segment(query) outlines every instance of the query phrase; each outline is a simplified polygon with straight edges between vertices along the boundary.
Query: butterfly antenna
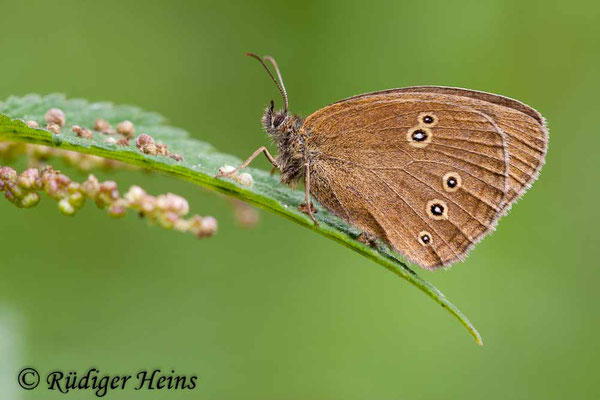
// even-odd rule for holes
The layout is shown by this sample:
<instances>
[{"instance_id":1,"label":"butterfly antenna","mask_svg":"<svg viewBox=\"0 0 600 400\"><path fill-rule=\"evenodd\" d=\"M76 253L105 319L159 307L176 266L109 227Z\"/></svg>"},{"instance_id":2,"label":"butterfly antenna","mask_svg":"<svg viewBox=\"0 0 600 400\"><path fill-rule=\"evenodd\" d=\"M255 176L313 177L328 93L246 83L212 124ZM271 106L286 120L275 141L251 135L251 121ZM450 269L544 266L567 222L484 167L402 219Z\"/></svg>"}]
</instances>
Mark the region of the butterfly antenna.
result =
<instances>
[{"instance_id":1,"label":"butterfly antenna","mask_svg":"<svg viewBox=\"0 0 600 400\"><path fill-rule=\"evenodd\" d=\"M285 103L285 110L287 113L288 107L288 102L287 93L280 71L276 62L271 56L264 56L263 59L268 61L272 64L274 68L280 83L283 97L284 97Z\"/></svg>"},{"instance_id":2,"label":"butterfly antenna","mask_svg":"<svg viewBox=\"0 0 600 400\"><path fill-rule=\"evenodd\" d=\"M261 57L255 54L251 53L246 53L246 55L254 58L258 60L267 72L268 74L276 85L280 92L284 101L285 105L285 112L289 111L288 110L288 99L287 92L283 83L282 77L276 62L273 58L269 56L265 56L264 59L270 62L273 66L276 72L279 81L275 78L270 70Z\"/></svg>"}]
</instances>

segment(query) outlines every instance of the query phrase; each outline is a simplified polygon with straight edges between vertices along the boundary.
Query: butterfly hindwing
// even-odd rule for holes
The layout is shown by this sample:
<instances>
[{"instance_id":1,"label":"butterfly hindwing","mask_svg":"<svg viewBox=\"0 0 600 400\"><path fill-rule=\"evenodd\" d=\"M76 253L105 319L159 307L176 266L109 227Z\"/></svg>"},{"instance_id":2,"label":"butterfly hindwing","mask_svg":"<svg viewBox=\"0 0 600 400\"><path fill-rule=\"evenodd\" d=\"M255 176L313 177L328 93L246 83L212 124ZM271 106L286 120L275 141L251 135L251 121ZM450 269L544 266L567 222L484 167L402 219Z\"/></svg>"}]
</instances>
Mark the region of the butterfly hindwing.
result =
<instances>
[{"instance_id":1,"label":"butterfly hindwing","mask_svg":"<svg viewBox=\"0 0 600 400\"><path fill-rule=\"evenodd\" d=\"M429 100L415 99L413 94L388 96L384 93L347 100L321 109L307 118L302 129L307 136L307 148L311 155L311 193L324 205L346 220L364 230L384 239L409 259L427 268L450 264L464 256L470 247L492 229L510 195L508 138L496 121L484 112L444 97Z\"/></svg>"}]
</instances>

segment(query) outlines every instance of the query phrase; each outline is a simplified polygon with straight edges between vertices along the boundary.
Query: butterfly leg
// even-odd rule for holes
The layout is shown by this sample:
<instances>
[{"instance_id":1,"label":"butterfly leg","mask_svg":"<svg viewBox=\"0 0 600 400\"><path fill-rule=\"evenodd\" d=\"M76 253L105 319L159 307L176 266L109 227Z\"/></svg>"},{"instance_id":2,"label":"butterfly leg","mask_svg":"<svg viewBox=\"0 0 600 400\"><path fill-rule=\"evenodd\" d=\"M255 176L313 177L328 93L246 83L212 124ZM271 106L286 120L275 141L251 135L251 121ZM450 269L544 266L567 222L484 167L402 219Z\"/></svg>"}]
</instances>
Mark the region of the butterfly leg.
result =
<instances>
[{"instance_id":1,"label":"butterfly leg","mask_svg":"<svg viewBox=\"0 0 600 400\"><path fill-rule=\"evenodd\" d=\"M299 210L309 215L313 222L314 222L315 226L319 225L318 221L315 219L313 211L313 205L310 199L310 167L308 163L304 164L305 170L305 202L299 206Z\"/></svg>"},{"instance_id":2,"label":"butterfly leg","mask_svg":"<svg viewBox=\"0 0 600 400\"><path fill-rule=\"evenodd\" d=\"M265 146L263 146L258 149L243 163L240 166L229 172L224 172L220 171L214 178L225 177L230 177L235 175L238 171L247 167L260 153L264 153L269 162L273 165L275 169L279 168L276 160L269 152Z\"/></svg>"}]
</instances>

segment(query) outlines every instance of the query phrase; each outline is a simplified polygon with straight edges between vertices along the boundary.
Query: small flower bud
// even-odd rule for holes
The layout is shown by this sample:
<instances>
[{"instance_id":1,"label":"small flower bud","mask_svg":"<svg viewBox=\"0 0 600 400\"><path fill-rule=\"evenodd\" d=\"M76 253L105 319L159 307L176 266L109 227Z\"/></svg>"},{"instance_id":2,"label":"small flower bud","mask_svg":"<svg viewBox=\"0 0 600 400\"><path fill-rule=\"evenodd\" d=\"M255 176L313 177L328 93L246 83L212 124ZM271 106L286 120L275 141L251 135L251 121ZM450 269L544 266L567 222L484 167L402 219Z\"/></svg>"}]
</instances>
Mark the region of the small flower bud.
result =
<instances>
[{"instance_id":1,"label":"small flower bud","mask_svg":"<svg viewBox=\"0 0 600 400\"><path fill-rule=\"evenodd\" d=\"M167 195L159 195L156 199L156 207L161 210L166 211L171 211L175 213L180 216L186 215L189 211L189 205L186 199L180 196L170 193L165 194Z\"/></svg>"},{"instance_id":2,"label":"small flower bud","mask_svg":"<svg viewBox=\"0 0 600 400\"><path fill-rule=\"evenodd\" d=\"M156 197L156 203L155 201L156 208L157 208L162 211L167 211L169 208L168 199L166 195L158 195L160 196Z\"/></svg>"},{"instance_id":3,"label":"small flower bud","mask_svg":"<svg viewBox=\"0 0 600 400\"><path fill-rule=\"evenodd\" d=\"M38 193L34 192L30 192L30 193L25 194L23 198L20 199L18 206L22 208L31 208L38 204L40 200L40 197Z\"/></svg>"},{"instance_id":4,"label":"small flower bud","mask_svg":"<svg viewBox=\"0 0 600 400\"><path fill-rule=\"evenodd\" d=\"M117 125L117 132L122 135L128 138L133 138L135 135L135 127L133 123L130 121L126 120L121 122Z\"/></svg>"},{"instance_id":5,"label":"small flower bud","mask_svg":"<svg viewBox=\"0 0 600 400\"><path fill-rule=\"evenodd\" d=\"M96 131L100 132L104 132L108 131L111 127L111 126L108 122L101 118L100 118L95 121L93 129Z\"/></svg>"},{"instance_id":6,"label":"small flower bud","mask_svg":"<svg viewBox=\"0 0 600 400\"><path fill-rule=\"evenodd\" d=\"M79 137L86 139L93 139L93 135L91 131L87 128L83 128L77 125L74 125L72 129L75 134Z\"/></svg>"},{"instance_id":7,"label":"small flower bud","mask_svg":"<svg viewBox=\"0 0 600 400\"><path fill-rule=\"evenodd\" d=\"M169 194L171 197L171 203L170 205L172 210L178 214L180 216L185 216L189 211L189 204L186 199L180 196Z\"/></svg>"},{"instance_id":8,"label":"small flower bud","mask_svg":"<svg viewBox=\"0 0 600 400\"><path fill-rule=\"evenodd\" d=\"M50 167L49 167L42 170L41 177L41 182L47 194L51 197L58 199L66 197L68 195L67 188L71 182L68 177L55 171Z\"/></svg>"},{"instance_id":9,"label":"small flower bud","mask_svg":"<svg viewBox=\"0 0 600 400\"><path fill-rule=\"evenodd\" d=\"M60 134L61 132L61 127L57 124L52 123L48 123L46 126L46 130L47 130L55 134Z\"/></svg>"},{"instance_id":10,"label":"small flower bud","mask_svg":"<svg viewBox=\"0 0 600 400\"><path fill-rule=\"evenodd\" d=\"M0 179L7 182L15 182L17 178L17 173L14 169L10 167L4 166L5 167L0 167Z\"/></svg>"},{"instance_id":11,"label":"small flower bud","mask_svg":"<svg viewBox=\"0 0 600 400\"><path fill-rule=\"evenodd\" d=\"M146 195L146 192L140 187L135 185L130 187L128 191L124 196L125 200L131 204L135 205L136 204L140 204L142 200Z\"/></svg>"},{"instance_id":12,"label":"small flower bud","mask_svg":"<svg viewBox=\"0 0 600 400\"><path fill-rule=\"evenodd\" d=\"M129 142L130 139L128 138L121 138L115 143L119 146L129 146L130 143Z\"/></svg>"},{"instance_id":13,"label":"small flower bud","mask_svg":"<svg viewBox=\"0 0 600 400\"><path fill-rule=\"evenodd\" d=\"M101 183L100 188L101 191L113 191L117 190L117 186L116 182L111 180L108 180Z\"/></svg>"},{"instance_id":14,"label":"small flower bud","mask_svg":"<svg viewBox=\"0 0 600 400\"><path fill-rule=\"evenodd\" d=\"M108 137L105 139L105 143L112 145L116 145L117 144L117 140L115 138L111 137Z\"/></svg>"},{"instance_id":15,"label":"small flower bud","mask_svg":"<svg viewBox=\"0 0 600 400\"><path fill-rule=\"evenodd\" d=\"M178 154L172 154L174 153L170 154L169 153L169 157L179 162L181 162L183 160L182 156Z\"/></svg>"},{"instance_id":16,"label":"small flower bud","mask_svg":"<svg viewBox=\"0 0 600 400\"><path fill-rule=\"evenodd\" d=\"M17 184L21 187L25 189L32 189L39 184L41 184L41 182L38 169L34 168L29 168L20 174L17 179Z\"/></svg>"},{"instance_id":17,"label":"small flower bud","mask_svg":"<svg viewBox=\"0 0 600 400\"><path fill-rule=\"evenodd\" d=\"M62 195L61 194L59 186L56 181L50 177L49 176L46 180L44 176L42 179L46 193L51 197L54 198L58 198Z\"/></svg>"},{"instance_id":18,"label":"small flower bud","mask_svg":"<svg viewBox=\"0 0 600 400\"><path fill-rule=\"evenodd\" d=\"M85 198L81 193L77 192L75 192L68 197L68 200L71 205L76 208L81 208L85 203Z\"/></svg>"},{"instance_id":19,"label":"small flower bud","mask_svg":"<svg viewBox=\"0 0 600 400\"><path fill-rule=\"evenodd\" d=\"M55 124L59 126L60 127L64 127L65 125L66 120L65 115L63 111L57 108L51 108L53 109L49 109L45 115L45 119L48 124Z\"/></svg>"},{"instance_id":20,"label":"small flower bud","mask_svg":"<svg viewBox=\"0 0 600 400\"><path fill-rule=\"evenodd\" d=\"M116 218L123 217L126 213L127 205L125 201L121 199L120 199L111 204L109 208L108 209L108 214L112 217Z\"/></svg>"},{"instance_id":21,"label":"small flower bud","mask_svg":"<svg viewBox=\"0 0 600 400\"><path fill-rule=\"evenodd\" d=\"M76 193L80 193L80 190L81 186L79 183L75 182L71 182L68 186L67 188L67 192L71 194Z\"/></svg>"},{"instance_id":22,"label":"small flower bud","mask_svg":"<svg viewBox=\"0 0 600 400\"><path fill-rule=\"evenodd\" d=\"M254 183L253 178L249 173L241 173L236 179L239 183L243 185L243 186L252 187Z\"/></svg>"},{"instance_id":23,"label":"small flower bud","mask_svg":"<svg viewBox=\"0 0 600 400\"><path fill-rule=\"evenodd\" d=\"M10 192L13 197L17 200L25 195L25 191L14 183L12 182L11 182L7 184L8 189L6 193L8 194Z\"/></svg>"},{"instance_id":24,"label":"small flower bud","mask_svg":"<svg viewBox=\"0 0 600 400\"><path fill-rule=\"evenodd\" d=\"M216 219L212 217L208 216L201 219L200 225L196 235L200 238L213 236L217 232L218 224Z\"/></svg>"},{"instance_id":25,"label":"small flower bud","mask_svg":"<svg viewBox=\"0 0 600 400\"><path fill-rule=\"evenodd\" d=\"M100 184L100 189L99 198L107 204L111 203L119 198L119 194L116 182L112 181L106 181Z\"/></svg>"},{"instance_id":26,"label":"small flower bud","mask_svg":"<svg viewBox=\"0 0 600 400\"><path fill-rule=\"evenodd\" d=\"M151 213L155 210L156 206L156 202L154 197L147 195L140 200L139 206L139 210L142 215L150 214Z\"/></svg>"},{"instance_id":27,"label":"small flower bud","mask_svg":"<svg viewBox=\"0 0 600 400\"><path fill-rule=\"evenodd\" d=\"M57 182L60 186L64 188L69 186L71 183L71 179L67 176L63 174L59 173L58 172L55 176L55 178Z\"/></svg>"},{"instance_id":28,"label":"small flower bud","mask_svg":"<svg viewBox=\"0 0 600 400\"><path fill-rule=\"evenodd\" d=\"M74 215L76 211L76 210L71 203L67 200L69 199L65 198L59 201L58 205L59 211L65 215L70 216Z\"/></svg>"},{"instance_id":29,"label":"small flower bud","mask_svg":"<svg viewBox=\"0 0 600 400\"><path fill-rule=\"evenodd\" d=\"M142 134L138 136L136 140L136 145L139 149L140 148L145 145L150 144L154 144L154 141L152 137L148 135L144 134Z\"/></svg>"},{"instance_id":30,"label":"small flower bud","mask_svg":"<svg viewBox=\"0 0 600 400\"><path fill-rule=\"evenodd\" d=\"M157 221L160 226L166 229L170 229L173 228L178 218L177 214L174 212L164 212L157 215Z\"/></svg>"},{"instance_id":31,"label":"small flower bud","mask_svg":"<svg viewBox=\"0 0 600 400\"><path fill-rule=\"evenodd\" d=\"M91 198L95 198L98 194L100 190L100 184L98 180L95 176L90 174L87 180L82 183L81 187L81 191L89 197Z\"/></svg>"},{"instance_id":32,"label":"small flower bud","mask_svg":"<svg viewBox=\"0 0 600 400\"><path fill-rule=\"evenodd\" d=\"M31 128L39 128L39 124L35 121L31 120L27 120L29 121L26 121L27 126Z\"/></svg>"}]
</instances>

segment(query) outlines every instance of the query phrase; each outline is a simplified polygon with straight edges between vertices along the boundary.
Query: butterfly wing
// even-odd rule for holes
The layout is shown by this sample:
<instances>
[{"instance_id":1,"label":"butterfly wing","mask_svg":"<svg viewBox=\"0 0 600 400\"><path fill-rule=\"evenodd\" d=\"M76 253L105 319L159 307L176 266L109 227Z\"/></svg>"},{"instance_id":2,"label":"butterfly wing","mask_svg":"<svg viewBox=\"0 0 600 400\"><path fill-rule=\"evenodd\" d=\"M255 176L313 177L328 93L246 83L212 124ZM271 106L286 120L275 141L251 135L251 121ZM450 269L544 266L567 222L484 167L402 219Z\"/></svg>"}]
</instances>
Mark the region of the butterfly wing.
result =
<instances>
[{"instance_id":1,"label":"butterfly wing","mask_svg":"<svg viewBox=\"0 0 600 400\"><path fill-rule=\"evenodd\" d=\"M354 97L325 107L307 118L302 129L308 137L307 146L311 160L311 193L324 205L349 222L384 239L409 259L427 268L450 264L463 257L470 247L490 231L518 192L511 187L509 136L479 102L485 101L453 94L390 91ZM535 118L508 106L495 105L512 110L496 111L495 116L518 112L531 119ZM529 180L523 179L519 182L525 189ZM537 171L532 167L528 178Z\"/></svg>"},{"instance_id":2,"label":"butterfly wing","mask_svg":"<svg viewBox=\"0 0 600 400\"><path fill-rule=\"evenodd\" d=\"M341 104L371 97L384 95L388 98L404 98L409 95L417 99L428 100L433 100L442 98L474 108L490 116L505 133L508 137L509 165L509 191L503 208L508 208L525 193L537 178L545 160L548 142L548 132L545 120L538 111L519 101L506 97L484 92L458 88L437 86L415 86L358 95L333 104Z\"/></svg>"}]
</instances>

